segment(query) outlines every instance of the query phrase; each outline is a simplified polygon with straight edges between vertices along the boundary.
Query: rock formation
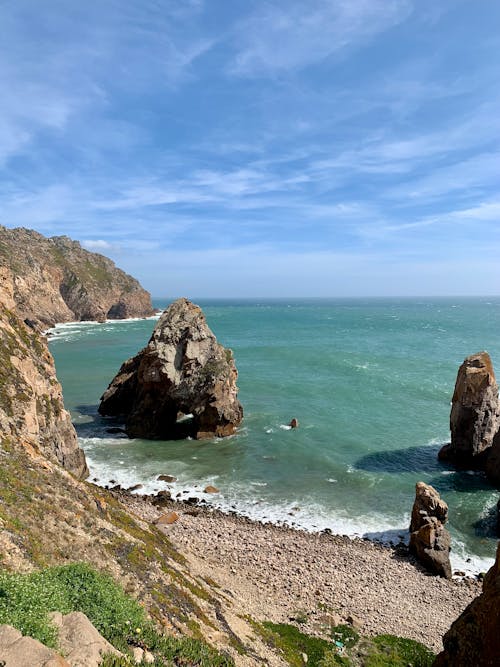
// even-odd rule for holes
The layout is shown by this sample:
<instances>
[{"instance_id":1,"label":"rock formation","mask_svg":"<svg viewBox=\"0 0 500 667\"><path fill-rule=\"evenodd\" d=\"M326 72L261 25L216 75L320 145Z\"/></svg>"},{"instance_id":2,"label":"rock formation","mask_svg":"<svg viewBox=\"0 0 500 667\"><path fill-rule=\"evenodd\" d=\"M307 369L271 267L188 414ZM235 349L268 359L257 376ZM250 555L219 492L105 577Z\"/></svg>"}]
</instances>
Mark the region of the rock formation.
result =
<instances>
[{"instance_id":1,"label":"rock formation","mask_svg":"<svg viewBox=\"0 0 500 667\"><path fill-rule=\"evenodd\" d=\"M451 545L451 537L448 531L443 527L448 517L448 506L440 497L438 493L433 487L419 481L416 485L416 495L413 507L410 528L410 539L409 548L423 565L432 572L446 578L451 578L452 574L449 556Z\"/></svg>"},{"instance_id":2,"label":"rock formation","mask_svg":"<svg viewBox=\"0 0 500 667\"><path fill-rule=\"evenodd\" d=\"M0 226L0 266L9 268L14 277L14 297L19 315L42 327L52 326L56 323L77 320L90 320L121 319L131 317L145 317L153 314L150 296L135 279L118 269L111 260L101 255L87 251L77 242L63 236L47 238L34 231L22 228L10 229Z\"/></svg>"},{"instance_id":3,"label":"rock formation","mask_svg":"<svg viewBox=\"0 0 500 667\"><path fill-rule=\"evenodd\" d=\"M237 398L237 372L231 350L225 348L219 344L207 324L202 309L185 299L178 299L164 312L157 325L147 346L133 358L125 362L102 397L99 412L104 415L126 416L125 428L129 437L140 437L152 439L169 439L190 436L198 439L232 434L242 418L242 408Z\"/></svg>"},{"instance_id":4,"label":"rock formation","mask_svg":"<svg viewBox=\"0 0 500 667\"><path fill-rule=\"evenodd\" d=\"M48 349L45 339L25 324L15 312L13 277L8 269L0 267L0 436L4 447L10 443L32 449L49 459L58 461L65 468L80 478L86 477L88 472L83 451L79 448L76 433L69 414L64 408L61 387L56 377L53 359Z\"/></svg>"},{"instance_id":5,"label":"rock formation","mask_svg":"<svg viewBox=\"0 0 500 667\"><path fill-rule=\"evenodd\" d=\"M497 548L496 561L485 577L483 584L483 591L464 611L452 625L443 638L444 651L440 653L434 663L434 667L495 667L499 664L500 644L500 543Z\"/></svg>"},{"instance_id":6,"label":"rock formation","mask_svg":"<svg viewBox=\"0 0 500 667\"><path fill-rule=\"evenodd\" d=\"M444 447L440 453L440 459L449 460L463 466L482 467L483 454L492 446L493 439L499 428L500 422L500 406L498 396L498 388L491 360L487 352L480 352L466 358L458 371L452 402L450 418L451 444Z\"/></svg>"},{"instance_id":7,"label":"rock formation","mask_svg":"<svg viewBox=\"0 0 500 667\"><path fill-rule=\"evenodd\" d=\"M451 443L444 446L439 453L439 460L450 462L460 467L466 467L485 471L488 479L494 484L500 487L500 408L499 391L490 357L485 351L466 357L458 372L450 417Z\"/></svg>"}]
</instances>

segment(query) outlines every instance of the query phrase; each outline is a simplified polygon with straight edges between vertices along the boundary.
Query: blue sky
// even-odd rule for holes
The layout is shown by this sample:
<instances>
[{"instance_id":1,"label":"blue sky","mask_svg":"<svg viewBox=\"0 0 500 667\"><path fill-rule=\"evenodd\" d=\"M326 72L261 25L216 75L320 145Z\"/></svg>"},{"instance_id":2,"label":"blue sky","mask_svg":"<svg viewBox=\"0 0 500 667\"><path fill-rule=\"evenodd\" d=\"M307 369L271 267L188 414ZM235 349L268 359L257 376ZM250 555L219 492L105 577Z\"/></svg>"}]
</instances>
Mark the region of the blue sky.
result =
<instances>
[{"instance_id":1,"label":"blue sky","mask_svg":"<svg viewBox=\"0 0 500 667\"><path fill-rule=\"evenodd\" d=\"M107 255L139 279L154 295L199 297L262 296L468 295L500 294L500 3L491 0L92 0L0 0L0 212L1 224L34 228L47 235L66 234Z\"/></svg>"}]
</instances>

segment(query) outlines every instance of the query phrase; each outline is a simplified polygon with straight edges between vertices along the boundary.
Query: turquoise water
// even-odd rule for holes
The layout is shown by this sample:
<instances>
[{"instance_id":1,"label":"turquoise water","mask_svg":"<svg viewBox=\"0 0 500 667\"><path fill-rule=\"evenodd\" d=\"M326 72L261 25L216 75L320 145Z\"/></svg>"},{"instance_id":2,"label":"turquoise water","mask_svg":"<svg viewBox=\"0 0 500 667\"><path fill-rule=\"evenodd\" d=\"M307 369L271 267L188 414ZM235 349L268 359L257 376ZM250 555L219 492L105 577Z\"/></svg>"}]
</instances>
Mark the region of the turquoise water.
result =
<instances>
[{"instance_id":1,"label":"turquoise water","mask_svg":"<svg viewBox=\"0 0 500 667\"><path fill-rule=\"evenodd\" d=\"M111 479L126 486L143 483L142 493L167 487L155 479L161 472L178 478L172 489L183 496L198 495L223 508L235 510L264 521L284 522L312 530L328 528L338 533L396 540L407 531L416 482L422 480L435 486L449 504L454 566L474 571L483 570L492 562L496 544L492 511L499 496L479 473L456 472L436 461L437 449L448 440L449 409L457 370L464 357L485 348L500 366L500 298L465 299L222 301L200 301L209 324L221 343L233 349L239 373L240 398L246 415L238 433L229 439L209 441L157 441L129 440L105 431L116 422L100 418L96 412L99 398L123 361L145 345L155 324L154 320L60 325L50 343L63 391L91 467L91 477L106 485ZM207 497L201 491L209 483L220 488L220 495ZM300 427L294 431L285 427L293 416L299 419Z\"/></svg>"}]
</instances>

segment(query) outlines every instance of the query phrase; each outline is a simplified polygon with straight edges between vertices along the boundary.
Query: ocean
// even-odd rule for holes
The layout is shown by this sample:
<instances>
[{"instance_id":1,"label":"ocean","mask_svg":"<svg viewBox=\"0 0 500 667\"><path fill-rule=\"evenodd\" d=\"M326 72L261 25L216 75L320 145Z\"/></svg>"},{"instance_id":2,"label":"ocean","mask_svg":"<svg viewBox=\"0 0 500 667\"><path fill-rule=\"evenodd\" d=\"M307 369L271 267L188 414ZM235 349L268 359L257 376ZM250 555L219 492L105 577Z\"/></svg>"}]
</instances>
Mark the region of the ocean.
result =
<instances>
[{"instance_id":1,"label":"ocean","mask_svg":"<svg viewBox=\"0 0 500 667\"><path fill-rule=\"evenodd\" d=\"M499 494L479 472L459 472L437 461L437 451L449 438L450 402L459 365L467 355L486 349L500 370L500 298L475 298L215 300L197 300L220 343L233 350L239 374L240 400L244 409L244 421L234 437L206 441L161 441L131 440L106 430L118 422L97 415L98 400L122 363L146 344L156 323L152 319L57 325L49 341L67 407L70 411L91 471L90 479L100 484L143 485L138 494L169 488L181 497L197 496L222 509L235 511L260 521L280 523L309 530L329 529L335 533L393 542L406 538L417 480L432 484L449 505L453 567L472 573L484 571L493 563L496 545L495 510ZM176 476L177 482L169 485L156 479L161 473ZM220 494L210 496L202 491L209 483L220 489ZM287 425L294 416L300 427L292 430ZM164 308L170 300L156 299L155 306Z\"/></svg>"}]
</instances>

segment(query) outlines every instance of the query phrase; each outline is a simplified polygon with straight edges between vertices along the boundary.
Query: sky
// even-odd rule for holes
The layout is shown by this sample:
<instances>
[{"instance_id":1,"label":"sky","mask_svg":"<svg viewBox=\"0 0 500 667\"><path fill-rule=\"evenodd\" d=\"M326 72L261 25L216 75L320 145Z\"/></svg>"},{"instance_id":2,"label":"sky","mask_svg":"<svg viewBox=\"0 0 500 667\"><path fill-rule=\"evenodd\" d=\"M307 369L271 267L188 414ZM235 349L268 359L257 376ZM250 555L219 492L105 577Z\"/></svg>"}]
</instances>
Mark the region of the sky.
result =
<instances>
[{"instance_id":1,"label":"sky","mask_svg":"<svg viewBox=\"0 0 500 667\"><path fill-rule=\"evenodd\" d=\"M489 0L172 0L0 0L0 224L33 228L46 235L69 235L91 250L106 254L156 296L225 297L476 295L500 295L500 2Z\"/></svg>"}]
</instances>

